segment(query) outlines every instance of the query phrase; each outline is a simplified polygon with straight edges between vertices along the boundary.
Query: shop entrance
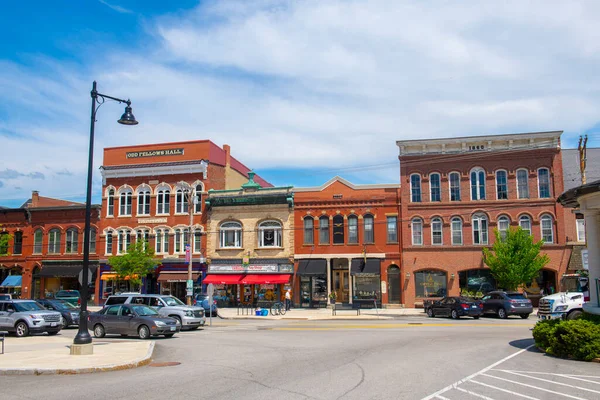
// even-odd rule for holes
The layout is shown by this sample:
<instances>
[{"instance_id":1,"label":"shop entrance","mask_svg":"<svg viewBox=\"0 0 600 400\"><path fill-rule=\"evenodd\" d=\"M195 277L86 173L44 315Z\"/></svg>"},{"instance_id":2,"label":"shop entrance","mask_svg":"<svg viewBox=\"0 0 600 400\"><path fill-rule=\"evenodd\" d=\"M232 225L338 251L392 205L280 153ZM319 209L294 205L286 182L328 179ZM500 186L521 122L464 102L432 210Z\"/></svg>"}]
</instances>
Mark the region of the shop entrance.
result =
<instances>
[{"instance_id":1,"label":"shop entrance","mask_svg":"<svg viewBox=\"0 0 600 400\"><path fill-rule=\"evenodd\" d=\"M388 268L388 291L389 289L388 298L388 303L393 304L400 304L401 297L400 294L401 287L400 284L400 267L393 265Z\"/></svg>"},{"instance_id":2,"label":"shop entrance","mask_svg":"<svg viewBox=\"0 0 600 400\"><path fill-rule=\"evenodd\" d=\"M336 292L337 301L340 302L345 303L349 302L349 272L346 268L346 270L333 270L333 281L332 291Z\"/></svg>"}]
</instances>

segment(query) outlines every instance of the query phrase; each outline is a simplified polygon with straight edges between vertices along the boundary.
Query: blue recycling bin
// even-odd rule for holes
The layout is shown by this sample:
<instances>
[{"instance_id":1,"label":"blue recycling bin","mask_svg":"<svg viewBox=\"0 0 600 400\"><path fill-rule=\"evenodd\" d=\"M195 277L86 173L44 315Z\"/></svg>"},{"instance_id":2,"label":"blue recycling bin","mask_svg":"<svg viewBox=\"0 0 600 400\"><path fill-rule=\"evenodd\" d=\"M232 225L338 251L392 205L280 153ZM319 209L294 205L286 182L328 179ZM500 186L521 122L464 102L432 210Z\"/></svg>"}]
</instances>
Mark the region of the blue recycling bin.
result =
<instances>
[{"instance_id":1,"label":"blue recycling bin","mask_svg":"<svg viewBox=\"0 0 600 400\"><path fill-rule=\"evenodd\" d=\"M261 315L264 316L268 316L268 311L267 309L263 309L261 312Z\"/></svg>"}]
</instances>

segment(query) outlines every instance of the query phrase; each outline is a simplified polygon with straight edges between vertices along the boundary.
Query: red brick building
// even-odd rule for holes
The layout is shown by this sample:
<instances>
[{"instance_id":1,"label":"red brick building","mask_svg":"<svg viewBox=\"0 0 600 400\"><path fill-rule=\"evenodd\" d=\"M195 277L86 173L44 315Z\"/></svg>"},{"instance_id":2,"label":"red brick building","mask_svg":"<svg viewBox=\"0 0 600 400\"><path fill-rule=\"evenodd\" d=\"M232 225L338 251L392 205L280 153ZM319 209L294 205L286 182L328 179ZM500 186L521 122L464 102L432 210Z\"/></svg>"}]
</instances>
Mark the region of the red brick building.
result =
<instances>
[{"instance_id":1,"label":"red brick building","mask_svg":"<svg viewBox=\"0 0 600 400\"><path fill-rule=\"evenodd\" d=\"M105 148L102 170L103 179L100 235L102 246L101 268L96 283L96 296L100 302L112 293L131 289L126 281L119 281L107 263L108 256L126 253L128 245L138 238L144 238L155 250L161 262L154 274L144 277L142 291L146 293L161 293L170 294L183 299L186 293L185 283L187 278L186 244L190 244L193 263L193 279L200 290L202 272L206 272L205 254L206 244L206 222L204 199L209 189L225 189L238 188L248 180L248 168L230 155L230 146L224 145L222 149L209 140ZM272 186L256 175L254 180L263 187ZM189 195L195 204L188 202Z\"/></svg>"},{"instance_id":2,"label":"red brick building","mask_svg":"<svg viewBox=\"0 0 600 400\"><path fill-rule=\"evenodd\" d=\"M572 246L567 244L563 207L555 201L563 191L563 175L560 144L561 131L549 132L423 140L398 141L401 176L401 216L400 231L402 246L402 277L403 283L402 303L409 307L422 305L424 300L445 295L458 295L462 290L485 292L495 288L495 283L482 260L482 248L493 244L495 228L501 231L513 226L519 226L530 231L536 241L544 239L543 251L550 256L550 262L528 289L531 298L539 297L540 287L556 290L569 260Z\"/></svg>"},{"instance_id":3,"label":"red brick building","mask_svg":"<svg viewBox=\"0 0 600 400\"><path fill-rule=\"evenodd\" d=\"M320 187L294 188L294 234L295 262L294 303L302 307L323 307L327 305L329 293L336 292L336 301L346 303L361 303L365 306L373 306L374 299L379 304L401 304L402 280L400 274L400 247L398 229L400 190L399 185L355 185L339 177L335 177Z\"/></svg>"}]
</instances>

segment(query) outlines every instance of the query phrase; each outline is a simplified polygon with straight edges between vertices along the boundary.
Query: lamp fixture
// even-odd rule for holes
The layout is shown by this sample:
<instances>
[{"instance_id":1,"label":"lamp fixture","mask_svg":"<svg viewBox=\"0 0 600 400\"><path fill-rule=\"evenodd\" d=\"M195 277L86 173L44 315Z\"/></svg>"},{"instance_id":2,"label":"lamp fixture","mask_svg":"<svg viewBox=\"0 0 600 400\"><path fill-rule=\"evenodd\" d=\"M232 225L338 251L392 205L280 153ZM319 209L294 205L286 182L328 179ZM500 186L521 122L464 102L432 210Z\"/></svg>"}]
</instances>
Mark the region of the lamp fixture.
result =
<instances>
[{"instance_id":1,"label":"lamp fixture","mask_svg":"<svg viewBox=\"0 0 600 400\"><path fill-rule=\"evenodd\" d=\"M411 275L410 272L406 272L405 276L406 276L407 279L409 279Z\"/></svg>"}]
</instances>

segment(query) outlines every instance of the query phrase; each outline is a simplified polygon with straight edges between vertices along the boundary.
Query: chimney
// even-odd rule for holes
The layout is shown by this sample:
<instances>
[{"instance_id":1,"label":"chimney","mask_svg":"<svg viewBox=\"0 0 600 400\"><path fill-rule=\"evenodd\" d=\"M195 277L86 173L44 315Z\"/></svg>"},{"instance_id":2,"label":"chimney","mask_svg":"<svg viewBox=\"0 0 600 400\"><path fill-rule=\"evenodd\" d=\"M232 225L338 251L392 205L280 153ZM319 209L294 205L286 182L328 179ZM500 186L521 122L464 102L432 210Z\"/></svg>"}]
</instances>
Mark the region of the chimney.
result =
<instances>
[{"instance_id":1,"label":"chimney","mask_svg":"<svg viewBox=\"0 0 600 400\"><path fill-rule=\"evenodd\" d=\"M35 190L33 192L32 190L32 195L31 200L30 207L37 207L39 203L39 192Z\"/></svg>"},{"instance_id":2,"label":"chimney","mask_svg":"<svg viewBox=\"0 0 600 400\"><path fill-rule=\"evenodd\" d=\"M223 145L223 150L225 151L225 155L226 159L225 162L226 167L229 167L230 165L230 146L226 144Z\"/></svg>"}]
</instances>

